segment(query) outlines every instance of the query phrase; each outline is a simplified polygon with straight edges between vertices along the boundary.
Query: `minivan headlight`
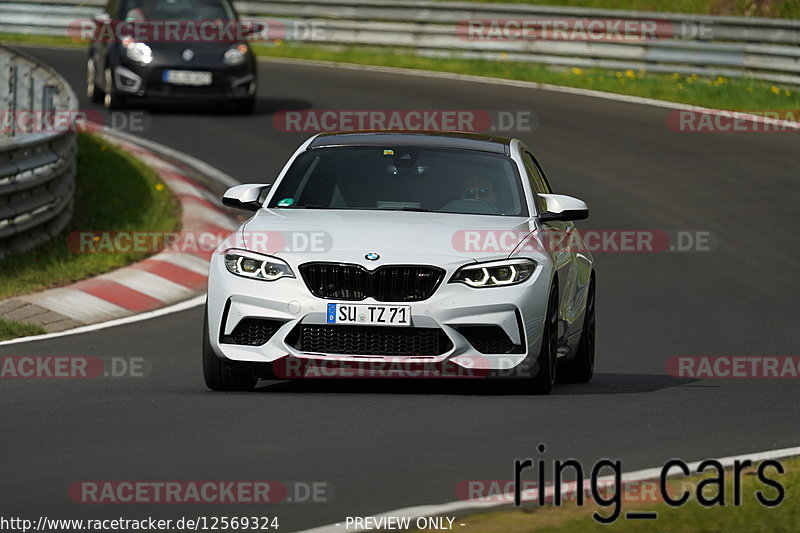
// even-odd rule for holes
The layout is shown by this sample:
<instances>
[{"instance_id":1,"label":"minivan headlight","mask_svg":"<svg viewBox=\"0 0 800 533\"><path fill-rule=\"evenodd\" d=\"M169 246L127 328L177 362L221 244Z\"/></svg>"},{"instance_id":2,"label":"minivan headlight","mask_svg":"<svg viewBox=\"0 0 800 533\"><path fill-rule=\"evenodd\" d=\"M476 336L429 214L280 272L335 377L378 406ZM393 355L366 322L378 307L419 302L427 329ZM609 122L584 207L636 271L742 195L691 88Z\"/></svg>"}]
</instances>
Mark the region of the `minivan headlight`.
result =
<instances>
[{"instance_id":1,"label":"minivan headlight","mask_svg":"<svg viewBox=\"0 0 800 533\"><path fill-rule=\"evenodd\" d=\"M228 49L224 54L224 61L227 65L234 66L242 65L245 61L248 49L246 45L242 44L238 44Z\"/></svg>"},{"instance_id":2,"label":"minivan headlight","mask_svg":"<svg viewBox=\"0 0 800 533\"><path fill-rule=\"evenodd\" d=\"M295 277L292 270L286 262L273 256L269 256L243 250L231 249L225 252L224 257L225 265L228 271L232 273L243 277L268 281L272 281L286 277Z\"/></svg>"},{"instance_id":3,"label":"minivan headlight","mask_svg":"<svg viewBox=\"0 0 800 533\"><path fill-rule=\"evenodd\" d=\"M142 42L135 42L131 37L127 37L122 40L122 44L125 49L127 58L133 61L146 65L152 62L152 49L146 44Z\"/></svg>"},{"instance_id":4,"label":"minivan headlight","mask_svg":"<svg viewBox=\"0 0 800 533\"><path fill-rule=\"evenodd\" d=\"M460 268L450 279L449 283L463 283L471 287L477 288L503 286L519 284L529 279L535 270L537 263L530 259L523 258L471 264Z\"/></svg>"}]
</instances>

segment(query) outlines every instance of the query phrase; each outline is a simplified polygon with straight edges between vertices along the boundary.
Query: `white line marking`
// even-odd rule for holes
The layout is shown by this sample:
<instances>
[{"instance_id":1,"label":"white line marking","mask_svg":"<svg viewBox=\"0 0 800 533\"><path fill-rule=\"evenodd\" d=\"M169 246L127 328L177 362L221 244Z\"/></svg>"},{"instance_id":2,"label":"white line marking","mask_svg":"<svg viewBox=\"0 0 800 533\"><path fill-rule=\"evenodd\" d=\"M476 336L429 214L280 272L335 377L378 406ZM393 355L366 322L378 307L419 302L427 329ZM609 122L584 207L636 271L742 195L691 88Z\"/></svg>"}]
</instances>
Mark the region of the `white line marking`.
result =
<instances>
[{"instance_id":1,"label":"white line marking","mask_svg":"<svg viewBox=\"0 0 800 533\"><path fill-rule=\"evenodd\" d=\"M0 346L10 345L34 341L44 340L72 335L92 332L103 329L137 322L154 318L173 313L187 310L205 303L206 294L202 294L186 301L156 310L90 325L80 327L66 331L33 336L24 337L5 341L0 341Z\"/></svg>"},{"instance_id":2,"label":"white line marking","mask_svg":"<svg viewBox=\"0 0 800 533\"><path fill-rule=\"evenodd\" d=\"M420 517L429 516L438 516L458 513L462 515L468 511L475 511L497 507L507 506L514 501L513 492L494 497L501 501L481 502L457 501L442 504L424 505L398 509L375 515L376 519L383 517L407 517L413 520ZM772 459L777 459L800 455L800 447L787 448L728 457L717 459L725 468L731 467L735 461L748 459L754 462ZM658 478L661 473L662 467L655 467L622 474L622 483L627 483ZM346 529L339 522L296 532L297 533L340 533ZM521 492L523 501L534 501L536 493L536 489ZM596 481L604 484L613 483L614 476L604 476ZM687 464L692 473L696 473L697 468L702 460ZM563 494L575 489L572 485L566 483L562 490ZM547 496L553 496L553 487L549 486L546 491ZM584 486L589 482L585 479Z\"/></svg>"}]
</instances>

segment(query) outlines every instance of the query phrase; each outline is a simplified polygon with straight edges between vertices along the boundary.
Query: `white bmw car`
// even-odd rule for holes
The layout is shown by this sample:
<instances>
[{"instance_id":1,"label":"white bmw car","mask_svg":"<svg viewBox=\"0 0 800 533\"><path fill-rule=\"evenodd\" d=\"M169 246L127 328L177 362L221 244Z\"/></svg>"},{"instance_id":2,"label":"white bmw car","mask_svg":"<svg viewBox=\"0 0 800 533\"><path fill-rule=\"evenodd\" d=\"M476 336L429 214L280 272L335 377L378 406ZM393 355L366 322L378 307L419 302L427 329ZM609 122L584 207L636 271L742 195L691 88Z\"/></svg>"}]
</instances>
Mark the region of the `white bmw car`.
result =
<instances>
[{"instance_id":1,"label":"white bmw car","mask_svg":"<svg viewBox=\"0 0 800 533\"><path fill-rule=\"evenodd\" d=\"M588 217L587 204L572 197L554 194L539 164L525 144L518 140L484 135L436 132L348 132L316 135L300 146L272 185L247 183L228 190L222 201L227 205L252 210L256 213L217 249L211 260L204 334L203 366L206 385L213 390L252 390L259 379L374 377L493 377L518 378L531 393L547 394L558 380L586 382L594 375L595 281L593 261L572 221Z\"/></svg>"}]
</instances>

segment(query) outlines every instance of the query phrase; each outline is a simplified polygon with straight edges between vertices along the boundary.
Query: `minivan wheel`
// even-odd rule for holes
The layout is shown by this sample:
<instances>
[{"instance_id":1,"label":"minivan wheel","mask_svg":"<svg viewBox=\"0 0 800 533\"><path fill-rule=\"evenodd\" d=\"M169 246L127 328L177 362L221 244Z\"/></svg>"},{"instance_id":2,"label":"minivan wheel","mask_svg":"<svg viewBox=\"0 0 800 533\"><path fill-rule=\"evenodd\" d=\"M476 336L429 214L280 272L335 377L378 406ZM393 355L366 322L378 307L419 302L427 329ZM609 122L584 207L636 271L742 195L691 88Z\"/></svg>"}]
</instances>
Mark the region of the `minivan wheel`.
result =
<instances>
[{"instance_id":1,"label":"minivan wheel","mask_svg":"<svg viewBox=\"0 0 800 533\"><path fill-rule=\"evenodd\" d=\"M100 103L104 98L104 92L97 86L96 71L93 59L89 58L87 61L86 90L87 97L94 103Z\"/></svg>"},{"instance_id":2,"label":"minivan wheel","mask_svg":"<svg viewBox=\"0 0 800 533\"><path fill-rule=\"evenodd\" d=\"M105 89L104 94L104 105L108 110L121 109L125 103L124 97L120 95L118 91L114 89L112 72L110 68L106 68L104 72Z\"/></svg>"}]
</instances>

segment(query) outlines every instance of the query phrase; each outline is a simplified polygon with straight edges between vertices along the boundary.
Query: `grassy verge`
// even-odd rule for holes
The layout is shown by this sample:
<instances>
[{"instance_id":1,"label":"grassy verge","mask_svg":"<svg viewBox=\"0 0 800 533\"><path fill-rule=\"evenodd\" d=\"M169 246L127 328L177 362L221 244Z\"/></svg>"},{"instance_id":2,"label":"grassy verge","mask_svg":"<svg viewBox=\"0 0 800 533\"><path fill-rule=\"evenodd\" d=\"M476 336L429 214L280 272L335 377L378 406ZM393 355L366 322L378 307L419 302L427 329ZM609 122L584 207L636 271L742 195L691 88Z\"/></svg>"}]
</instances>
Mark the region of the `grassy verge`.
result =
<instances>
[{"instance_id":1,"label":"grassy verge","mask_svg":"<svg viewBox=\"0 0 800 533\"><path fill-rule=\"evenodd\" d=\"M469 0L484 3L509 3L613 9L644 11L689 13L713 15L730 15L777 18L800 18L800 4L795 0L773 0L769 1L753 0Z\"/></svg>"},{"instance_id":2,"label":"grassy verge","mask_svg":"<svg viewBox=\"0 0 800 533\"><path fill-rule=\"evenodd\" d=\"M46 332L41 326L22 323L0 319L0 341L19 337L43 334Z\"/></svg>"},{"instance_id":3,"label":"grassy verge","mask_svg":"<svg viewBox=\"0 0 800 533\"><path fill-rule=\"evenodd\" d=\"M155 171L132 156L92 134L80 133L78 140L78 161L75 200L75 212L69 227L63 235L28 253L7 257L0 262L0 299L63 285L112 270L142 259L146 255L141 253L76 253L68 246L67 235L74 231L172 231L180 226L180 207L178 201L160 180Z\"/></svg>"},{"instance_id":4,"label":"grassy verge","mask_svg":"<svg viewBox=\"0 0 800 533\"><path fill-rule=\"evenodd\" d=\"M322 60L447 72L551 84L653 98L695 105L734 110L800 110L800 91L750 79L726 78L721 77L709 78L671 74L657 74L640 71L610 71L595 69L553 69L540 65L520 62L460 59L426 58L406 52L358 47L341 48L336 50L310 46L281 44L270 46L262 44L255 46L256 53L264 56Z\"/></svg>"},{"instance_id":5,"label":"grassy verge","mask_svg":"<svg viewBox=\"0 0 800 533\"><path fill-rule=\"evenodd\" d=\"M468 0L480 3L496 3L529 4L572 7L582 7L606 9L644 11L699 14L706 15L725 15L795 19L800 18L800 3L796 0L771 0L767 1L759 0ZM0 42L4 36L0 34ZM432 0L436 1L448 1L446 0Z\"/></svg>"},{"instance_id":6,"label":"grassy verge","mask_svg":"<svg viewBox=\"0 0 800 533\"><path fill-rule=\"evenodd\" d=\"M15 45L31 45L54 46L68 46L86 49L88 43L65 36L54 36L26 34L4 33L0 33L0 44Z\"/></svg>"},{"instance_id":7,"label":"grassy verge","mask_svg":"<svg viewBox=\"0 0 800 533\"><path fill-rule=\"evenodd\" d=\"M610 525L602 525L591 516L595 511L604 516L612 515L613 507L601 508L594 504L579 507L570 502L559 507L547 506L530 511L530 503L523 506L526 510L503 511L484 513L457 519L472 533L522 533L546 531L551 533L620 532L624 533L645 530L660 533L709 533L732 532L765 533L789 533L797 531L797 521L800 516L800 458L779 461L784 465L785 474L777 474L774 469L766 469L766 476L777 481L785 488L785 498L778 507L766 508L755 497L760 490L765 498L776 499L779 492L758 480L755 468L746 470L742 476L741 506L733 505L733 477L731 472L726 472L725 494L726 506L703 507L696 498L698 484L709 476L696 476L686 479L674 479L668 482L669 492L673 498L679 497L686 489L693 495L686 504L678 508L673 508L653 497L634 497L623 501L619 519ZM625 513L629 511L656 511L659 517L653 520L625 520ZM636 491L629 490L628 495L647 494L659 495L660 490L651 485L636 485ZM705 486L703 493L706 497L712 497L718 492L716 486Z\"/></svg>"}]
</instances>

